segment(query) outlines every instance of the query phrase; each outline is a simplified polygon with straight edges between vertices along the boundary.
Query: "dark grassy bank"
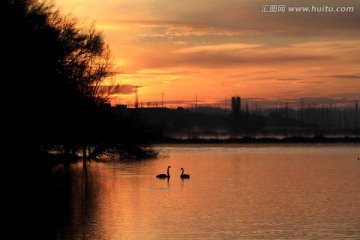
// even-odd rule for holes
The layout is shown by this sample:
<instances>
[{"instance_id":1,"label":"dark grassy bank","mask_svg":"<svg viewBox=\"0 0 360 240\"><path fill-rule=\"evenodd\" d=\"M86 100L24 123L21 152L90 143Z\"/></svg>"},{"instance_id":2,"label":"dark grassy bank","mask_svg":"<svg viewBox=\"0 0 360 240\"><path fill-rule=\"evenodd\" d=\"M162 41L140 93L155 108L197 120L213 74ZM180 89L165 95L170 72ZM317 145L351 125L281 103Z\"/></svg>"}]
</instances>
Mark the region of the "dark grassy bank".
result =
<instances>
[{"instance_id":1,"label":"dark grassy bank","mask_svg":"<svg viewBox=\"0 0 360 240\"><path fill-rule=\"evenodd\" d=\"M161 141L155 143L158 144L224 144L228 143L234 144L232 143L251 144L266 144L270 143L273 144L280 143L278 144L291 143L289 144L298 143L305 144L310 143L308 144L321 143L360 143L360 137L329 137L319 136L309 137L295 136L293 137L276 138L274 137L246 137L232 138L222 139L212 138L208 139L196 138L178 139L174 138L165 138Z\"/></svg>"}]
</instances>

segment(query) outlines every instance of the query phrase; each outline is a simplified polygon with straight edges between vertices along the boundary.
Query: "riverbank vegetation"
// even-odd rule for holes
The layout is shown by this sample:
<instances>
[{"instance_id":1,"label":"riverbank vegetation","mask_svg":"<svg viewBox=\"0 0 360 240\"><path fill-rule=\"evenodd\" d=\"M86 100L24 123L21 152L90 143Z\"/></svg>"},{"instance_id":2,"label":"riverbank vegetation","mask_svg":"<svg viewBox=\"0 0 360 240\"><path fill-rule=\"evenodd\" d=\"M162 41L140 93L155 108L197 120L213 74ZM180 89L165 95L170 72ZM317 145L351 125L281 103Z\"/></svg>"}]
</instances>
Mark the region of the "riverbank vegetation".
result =
<instances>
[{"instance_id":1,"label":"riverbank vegetation","mask_svg":"<svg viewBox=\"0 0 360 240\"><path fill-rule=\"evenodd\" d=\"M114 116L107 103L109 96L117 91L119 85L112 85L104 87L104 81L112 77L114 73L111 52L101 32L97 31L93 25L88 26L81 23L77 19L62 15L51 2L31 0L6 0L1 2L1 14L3 49L1 56L3 60L2 71L5 90L12 95L5 103L5 124L10 134L5 136L10 146L13 160L19 169L25 169L33 175L36 171L54 163L60 163L67 165L81 157L85 161L90 158L95 158L106 152L110 152L129 157L156 157L156 152L148 150L147 144L148 134L139 122L132 122L118 116Z\"/></svg>"}]
</instances>

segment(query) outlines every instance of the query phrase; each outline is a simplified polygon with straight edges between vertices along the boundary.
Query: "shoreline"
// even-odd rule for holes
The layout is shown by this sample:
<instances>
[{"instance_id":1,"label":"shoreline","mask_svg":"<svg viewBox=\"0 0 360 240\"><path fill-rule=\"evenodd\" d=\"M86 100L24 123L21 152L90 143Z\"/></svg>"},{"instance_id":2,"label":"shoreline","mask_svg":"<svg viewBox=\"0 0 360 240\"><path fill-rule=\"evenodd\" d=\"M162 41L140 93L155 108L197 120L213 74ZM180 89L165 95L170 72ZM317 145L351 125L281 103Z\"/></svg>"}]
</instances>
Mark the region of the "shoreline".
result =
<instances>
[{"instance_id":1,"label":"shoreline","mask_svg":"<svg viewBox=\"0 0 360 240\"><path fill-rule=\"evenodd\" d=\"M360 144L360 137L337 137L331 138L320 136L316 136L314 137L288 137L280 138L262 137L258 138L254 137L229 138L225 139L209 138L210 139L196 138L181 139L171 138L167 138L153 143L151 143L155 145L170 144L348 144L346 143L353 144Z\"/></svg>"}]
</instances>

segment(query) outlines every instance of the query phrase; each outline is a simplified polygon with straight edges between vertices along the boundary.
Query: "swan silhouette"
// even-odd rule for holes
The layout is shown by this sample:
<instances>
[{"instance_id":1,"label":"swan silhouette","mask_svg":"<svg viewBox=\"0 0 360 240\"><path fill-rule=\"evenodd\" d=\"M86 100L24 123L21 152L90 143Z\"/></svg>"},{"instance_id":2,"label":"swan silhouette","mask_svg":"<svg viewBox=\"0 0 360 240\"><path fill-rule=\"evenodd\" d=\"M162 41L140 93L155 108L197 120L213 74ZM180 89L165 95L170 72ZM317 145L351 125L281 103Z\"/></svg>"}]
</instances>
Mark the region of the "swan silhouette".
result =
<instances>
[{"instance_id":1,"label":"swan silhouette","mask_svg":"<svg viewBox=\"0 0 360 240\"><path fill-rule=\"evenodd\" d=\"M155 177L158 178L170 178L169 168L171 168L171 166L168 166L167 170L167 174L159 174Z\"/></svg>"},{"instance_id":2,"label":"swan silhouette","mask_svg":"<svg viewBox=\"0 0 360 240\"><path fill-rule=\"evenodd\" d=\"M183 171L182 172L180 176L182 178L190 178L190 175L188 174L184 174L184 168L179 169Z\"/></svg>"}]
</instances>

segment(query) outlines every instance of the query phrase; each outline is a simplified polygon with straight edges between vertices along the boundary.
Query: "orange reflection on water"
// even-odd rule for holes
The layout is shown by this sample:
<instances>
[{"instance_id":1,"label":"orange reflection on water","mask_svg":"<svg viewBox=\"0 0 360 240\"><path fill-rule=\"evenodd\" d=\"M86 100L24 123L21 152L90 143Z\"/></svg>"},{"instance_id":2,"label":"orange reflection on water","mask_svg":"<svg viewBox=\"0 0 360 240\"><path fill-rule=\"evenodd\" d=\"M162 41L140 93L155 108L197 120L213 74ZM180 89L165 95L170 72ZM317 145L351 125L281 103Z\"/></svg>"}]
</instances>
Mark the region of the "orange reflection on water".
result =
<instances>
[{"instance_id":1,"label":"orange reflection on water","mask_svg":"<svg viewBox=\"0 0 360 240\"><path fill-rule=\"evenodd\" d=\"M357 147L319 147L285 146L226 147L176 147L162 148L170 151L170 157L153 160L116 163L90 163L87 180L82 176L80 166L74 170L79 174L74 176L75 182L71 190L69 226L65 226L60 232L58 236L67 236L85 237L89 239L196 239L200 238L213 239L258 239L323 237L328 238L335 235L341 238L360 236L359 223L360 201L360 165L350 157L357 152ZM165 173L168 165L172 166L170 170L171 178L163 180L154 177L159 173ZM185 172L191 175L190 179L180 180L180 167L185 167Z\"/></svg>"}]
</instances>

